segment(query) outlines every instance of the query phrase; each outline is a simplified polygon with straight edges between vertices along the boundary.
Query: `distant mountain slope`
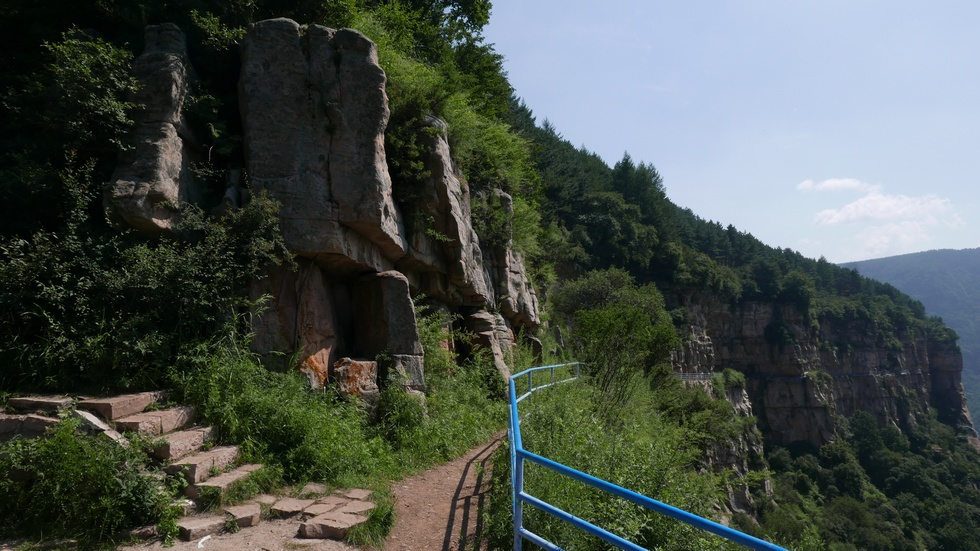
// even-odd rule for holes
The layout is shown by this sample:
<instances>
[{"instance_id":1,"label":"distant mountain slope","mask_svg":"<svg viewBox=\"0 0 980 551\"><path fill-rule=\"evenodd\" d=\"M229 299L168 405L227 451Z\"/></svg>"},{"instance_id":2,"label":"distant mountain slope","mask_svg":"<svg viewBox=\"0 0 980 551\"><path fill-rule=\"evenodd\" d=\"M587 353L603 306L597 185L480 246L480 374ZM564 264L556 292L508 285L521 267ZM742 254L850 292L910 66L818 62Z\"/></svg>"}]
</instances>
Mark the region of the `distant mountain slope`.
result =
<instances>
[{"instance_id":1,"label":"distant mountain slope","mask_svg":"<svg viewBox=\"0 0 980 551\"><path fill-rule=\"evenodd\" d=\"M973 414L980 414L980 248L959 250L936 250L877 259L847 263L842 265L858 270L861 274L890 284L923 303L928 313L942 317L945 323L959 334L964 363L963 380L969 408Z\"/></svg>"}]
</instances>

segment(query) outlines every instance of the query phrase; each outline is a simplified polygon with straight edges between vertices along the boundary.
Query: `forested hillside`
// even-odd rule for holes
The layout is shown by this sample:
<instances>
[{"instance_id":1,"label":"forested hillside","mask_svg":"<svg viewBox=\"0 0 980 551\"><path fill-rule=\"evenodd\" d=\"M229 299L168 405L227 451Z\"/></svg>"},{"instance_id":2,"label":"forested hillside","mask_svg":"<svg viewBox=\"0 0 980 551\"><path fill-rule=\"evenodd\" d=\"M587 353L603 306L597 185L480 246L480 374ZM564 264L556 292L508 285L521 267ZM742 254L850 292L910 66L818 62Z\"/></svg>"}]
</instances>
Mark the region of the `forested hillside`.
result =
<instances>
[{"instance_id":1,"label":"forested hillside","mask_svg":"<svg viewBox=\"0 0 980 551\"><path fill-rule=\"evenodd\" d=\"M945 324L957 332L964 361L963 379L965 392L971 412L980 411L980 319L980 292L977 288L977 276L980 272L980 249L938 250L848 263L843 266L856 270L866 277L889 283L910 296L922 302L928 313L941 317Z\"/></svg>"},{"instance_id":2,"label":"forested hillside","mask_svg":"<svg viewBox=\"0 0 980 551\"><path fill-rule=\"evenodd\" d=\"M574 147L548 121L538 121L507 80L501 58L480 34L492 11L486 0L264 0L85 3L13 1L0 15L0 30L10 44L0 62L0 389L4 396L39 391L75 394L165 388L200 408L225 442L245 443L258 460L281 467L281 483L304 481L387 483L405 472L452 456L503 427L502 375L540 361L585 360L589 383L538 405L528 442L565 455L563 461L708 516L725 516L740 529L801 549L980 549L971 531L980 524L980 454L959 384L961 361L954 333L913 298L847 268L767 245L732 226L722 227L674 204L653 161L624 157L612 167L587 149ZM563 502L650 546L667 549L724 548L724 543L579 489L529 476ZM340 392L330 370L340 354L375 362L373 407ZM49 496L27 478L0 482L0 513L28 510L39 519L70 485ZM41 444L16 444L0 457L0 469L58 469L65 465L30 461L47 453ZM0 527L0 535L80 536L67 515L60 524L29 523ZM170 148L172 190L159 191L139 155ZM498 484L490 529L492 541L506 542L509 499ZM133 495L162 526L173 513L158 494ZM570 547L599 548L541 517L528 517L542 532L570 538ZM146 68L155 59L181 77L180 86L154 86ZM135 520L120 514L104 532L84 534L83 545L96 545ZM507 461L497 461L493 477L505 485ZM358 171L337 165L372 153ZM365 94L343 88L366 74ZM676 372L697 373L701 382L681 383ZM172 112L155 112L161 94ZM268 83L279 69L292 78Z\"/></svg>"}]
</instances>

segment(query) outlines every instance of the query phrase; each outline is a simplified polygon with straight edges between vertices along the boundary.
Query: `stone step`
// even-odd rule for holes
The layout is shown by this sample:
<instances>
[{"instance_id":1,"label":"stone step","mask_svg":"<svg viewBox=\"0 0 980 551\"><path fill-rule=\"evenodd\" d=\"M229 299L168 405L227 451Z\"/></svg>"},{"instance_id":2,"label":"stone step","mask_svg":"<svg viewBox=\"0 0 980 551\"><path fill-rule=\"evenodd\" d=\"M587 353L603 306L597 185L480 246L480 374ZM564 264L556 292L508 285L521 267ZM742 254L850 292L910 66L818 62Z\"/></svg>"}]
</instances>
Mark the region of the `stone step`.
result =
<instances>
[{"instance_id":1,"label":"stone step","mask_svg":"<svg viewBox=\"0 0 980 551\"><path fill-rule=\"evenodd\" d=\"M231 485L246 478L254 472L262 468L262 464L247 464L238 467L230 471L212 477L205 481L199 483L188 485L184 492L186 496L192 499L198 499L206 488L214 488L223 495Z\"/></svg>"},{"instance_id":2,"label":"stone step","mask_svg":"<svg viewBox=\"0 0 980 551\"><path fill-rule=\"evenodd\" d=\"M246 504L226 507L222 510L234 520L239 528L245 528L257 525L261 522L261 506L257 503Z\"/></svg>"},{"instance_id":3,"label":"stone step","mask_svg":"<svg viewBox=\"0 0 980 551\"><path fill-rule=\"evenodd\" d=\"M122 446L129 446L129 441L104 421L90 412L76 409L71 412L71 415L81 420L82 424L90 434L100 434L112 440Z\"/></svg>"},{"instance_id":4,"label":"stone step","mask_svg":"<svg viewBox=\"0 0 980 551\"><path fill-rule=\"evenodd\" d=\"M162 435L160 443L151 449L151 454L158 459L165 461L171 461L179 459L201 449L211 438L212 427L198 427Z\"/></svg>"},{"instance_id":5,"label":"stone step","mask_svg":"<svg viewBox=\"0 0 980 551\"><path fill-rule=\"evenodd\" d=\"M196 484L209 479L212 468L222 471L235 462L238 456L239 450L237 446L223 446L213 448L207 451L196 453L183 458L166 467L164 471L173 476L183 475L189 484Z\"/></svg>"},{"instance_id":6,"label":"stone step","mask_svg":"<svg viewBox=\"0 0 980 551\"><path fill-rule=\"evenodd\" d=\"M213 515L203 516L186 517L178 520L179 538L185 541L189 541L198 539L221 532L225 527L227 516L223 515L219 516Z\"/></svg>"},{"instance_id":7,"label":"stone step","mask_svg":"<svg viewBox=\"0 0 980 551\"><path fill-rule=\"evenodd\" d=\"M304 508L302 514L304 520L330 512L335 512L351 514L363 514L368 513L376 507L375 503L366 500L372 492L365 489L364 493L356 493L356 495L363 496L364 499L358 498L348 498L342 492L335 495L330 495L319 498L311 505Z\"/></svg>"},{"instance_id":8,"label":"stone step","mask_svg":"<svg viewBox=\"0 0 980 551\"><path fill-rule=\"evenodd\" d=\"M279 500L271 507L271 513L277 517L284 518L294 516L299 514L309 507L315 504L315 500L309 499L299 499L287 497Z\"/></svg>"},{"instance_id":9,"label":"stone step","mask_svg":"<svg viewBox=\"0 0 980 551\"><path fill-rule=\"evenodd\" d=\"M79 408L95 412L105 419L112 421L142 412L149 405L163 400L166 395L163 391L141 393L124 395L112 397L82 400L78 404Z\"/></svg>"},{"instance_id":10,"label":"stone step","mask_svg":"<svg viewBox=\"0 0 980 551\"><path fill-rule=\"evenodd\" d=\"M157 436L177 430L187 425L192 421L194 414L194 407L180 406L174 408L138 413L121 418L115 421L117 430L125 432L135 432L145 436Z\"/></svg>"},{"instance_id":11,"label":"stone step","mask_svg":"<svg viewBox=\"0 0 980 551\"><path fill-rule=\"evenodd\" d=\"M34 438L42 436L48 428L55 426L60 420L57 418L34 414L0 414L0 440L8 440L18 436L26 438Z\"/></svg>"},{"instance_id":12,"label":"stone step","mask_svg":"<svg viewBox=\"0 0 980 551\"><path fill-rule=\"evenodd\" d=\"M55 414L70 408L73 403L72 398L65 396L27 396L12 398L8 401L8 405L15 410L23 412L43 412Z\"/></svg>"},{"instance_id":13,"label":"stone step","mask_svg":"<svg viewBox=\"0 0 980 551\"><path fill-rule=\"evenodd\" d=\"M310 539L331 539L342 540L346 537L351 528L368 521L367 517L355 514L333 511L310 518L301 524L298 533L298 537Z\"/></svg>"}]
</instances>

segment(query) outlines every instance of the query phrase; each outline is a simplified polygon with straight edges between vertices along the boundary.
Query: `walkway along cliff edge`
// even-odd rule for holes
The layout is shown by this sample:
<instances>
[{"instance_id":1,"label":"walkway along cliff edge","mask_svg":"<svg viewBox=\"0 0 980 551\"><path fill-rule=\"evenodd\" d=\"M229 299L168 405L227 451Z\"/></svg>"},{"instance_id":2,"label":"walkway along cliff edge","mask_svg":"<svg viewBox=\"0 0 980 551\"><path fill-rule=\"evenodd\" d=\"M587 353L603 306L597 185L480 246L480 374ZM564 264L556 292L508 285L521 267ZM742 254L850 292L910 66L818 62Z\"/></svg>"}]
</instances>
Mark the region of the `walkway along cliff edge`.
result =
<instances>
[{"instance_id":1,"label":"walkway along cliff edge","mask_svg":"<svg viewBox=\"0 0 980 551\"><path fill-rule=\"evenodd\" d=\"M712 533L734 542L755 550L787 551L781 547L605 481L523 449L518 404L533 393L561 383L572 382L580 378L581 362L530 368L512 376L509 382L509 433L513 520L514 532L514 551L520 551L525 539L547 550L561 551L561 547L527 530L523 525L523 507L526 503L593 535L600 538L619 549L643 551L638 545L562 510L529 494L524 491L524 462L529 461L651 510ZM518 397L516 392L515 379L526 377L526 392ZM538 373L547 380L535 387L534 373ZM568 375L556 380L556 369L560 369Z\"/></svg>"}]
</instances>

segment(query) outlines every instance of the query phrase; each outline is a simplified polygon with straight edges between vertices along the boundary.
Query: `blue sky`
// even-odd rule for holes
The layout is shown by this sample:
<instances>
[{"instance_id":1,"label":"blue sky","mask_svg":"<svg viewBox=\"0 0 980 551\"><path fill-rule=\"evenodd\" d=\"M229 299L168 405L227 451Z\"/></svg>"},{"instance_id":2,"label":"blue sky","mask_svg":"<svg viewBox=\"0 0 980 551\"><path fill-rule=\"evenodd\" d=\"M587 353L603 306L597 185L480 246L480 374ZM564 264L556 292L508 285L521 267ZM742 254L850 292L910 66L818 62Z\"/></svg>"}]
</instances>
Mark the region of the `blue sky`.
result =
<instances>
[{"instance_id":1,"label":"blue sky","mask_svg":"<svg viewBox=\"0 0 980 551\"><path fill-rule=\"evenodd\" d=\"M750 232L765 243L838 263L932 249L980 247L980 31L980 1L783 0L703 1L624 0L495 0L486 38L504 58L509 80L541 123L547 117L567 140L596 152L612 165L628 150L634 160L652 163L662 173L669 198L704 218Z\"/></svg>"}]
</instances>

